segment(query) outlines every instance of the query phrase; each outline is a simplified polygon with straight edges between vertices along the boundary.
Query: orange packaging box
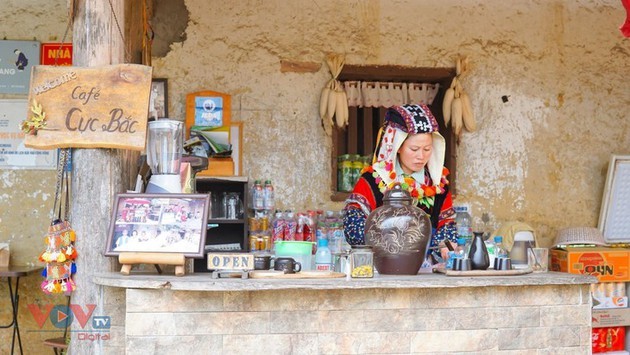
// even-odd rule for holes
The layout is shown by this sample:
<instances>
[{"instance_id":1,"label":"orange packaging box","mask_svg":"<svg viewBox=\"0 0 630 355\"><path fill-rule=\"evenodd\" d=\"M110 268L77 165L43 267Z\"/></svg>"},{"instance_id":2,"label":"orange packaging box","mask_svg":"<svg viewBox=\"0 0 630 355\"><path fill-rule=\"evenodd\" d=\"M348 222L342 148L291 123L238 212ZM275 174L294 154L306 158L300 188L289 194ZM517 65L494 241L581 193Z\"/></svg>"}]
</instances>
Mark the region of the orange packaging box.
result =
<instances>
[{"instance_id":1,"label":"orange packaging box","mask_svg":"<svg viewBox=\"0 0 630 355\"><path fill-rule=\"evenodd\" d=\"M624 248L594 247L574 247L568 246L562 249L556 248L551 250L551 271L556 271L577 274L586 274L596 276L599 282L621 282L630 281L630 249Z\"/></svg>"},{"instance_id":2,"label":"orange packaging box","mask_svg":"<svg viewBox=\"0 0 630 355\"><path fill-rule=\"evenodd\" d=\"M625 349L625 327L610 327L606 328L592 328L592 353L599 353L615 351L620 351Z\"/></svg>"}]
</instances>

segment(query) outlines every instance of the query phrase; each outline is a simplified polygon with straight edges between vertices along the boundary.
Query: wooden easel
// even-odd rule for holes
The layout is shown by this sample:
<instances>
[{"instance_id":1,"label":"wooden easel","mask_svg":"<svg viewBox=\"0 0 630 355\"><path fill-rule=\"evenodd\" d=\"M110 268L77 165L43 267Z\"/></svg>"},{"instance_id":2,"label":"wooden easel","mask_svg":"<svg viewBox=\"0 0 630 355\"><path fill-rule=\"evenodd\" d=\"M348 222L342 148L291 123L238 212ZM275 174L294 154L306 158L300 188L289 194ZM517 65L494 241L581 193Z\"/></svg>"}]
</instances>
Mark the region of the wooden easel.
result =
<instances>
[{"instance_id":1,"label":"wooden easel","mask_svg":"<svg viewBox=\"0 0 630 355\"><path fill-rule=\"evenodd\" d=\"M159 274L163 273L162 272L158 264L175 265L175 276L183 276L185 273L185 258L184 254L174 253L149 253L127 252L119 253L119 262L122 266L120 272L125 275L129 275L133 264L154 264Z\"/></svg>"}]
</instances>

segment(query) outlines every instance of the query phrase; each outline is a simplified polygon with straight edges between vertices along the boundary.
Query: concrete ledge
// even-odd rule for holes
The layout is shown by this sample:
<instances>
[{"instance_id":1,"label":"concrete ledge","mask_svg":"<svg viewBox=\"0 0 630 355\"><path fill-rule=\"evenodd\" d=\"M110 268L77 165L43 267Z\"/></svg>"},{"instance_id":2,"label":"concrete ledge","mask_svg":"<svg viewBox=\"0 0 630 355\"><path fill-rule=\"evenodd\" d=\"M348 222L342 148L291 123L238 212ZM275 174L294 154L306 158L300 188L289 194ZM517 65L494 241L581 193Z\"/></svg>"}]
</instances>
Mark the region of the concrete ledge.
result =
<instances>
[{"instance_id":1,"label":"concrete ledge","mask_svg":"<svg viewBox=\"0 0 630 355\"><path fill-rule=\"evenodd\" d=\"M447 276L440 274L424 274L413 276L397 276L377 275L371 279L285 279L246 279L232 278L212 279L210 274L199 273L178 277L171 275L162 275L151 273L133 273L127 276L115 272L96 274L92 280L99 285L114 287L136 289L164 289L194 291L250 291L296 289L323 290L356 289L375 289L453 288L497 286L505 287L518 286L572 285L597 283L597 279L592 276L579 275L554 272L509 276L495 276L463 277Z\"/></svg>"}]
</instances>

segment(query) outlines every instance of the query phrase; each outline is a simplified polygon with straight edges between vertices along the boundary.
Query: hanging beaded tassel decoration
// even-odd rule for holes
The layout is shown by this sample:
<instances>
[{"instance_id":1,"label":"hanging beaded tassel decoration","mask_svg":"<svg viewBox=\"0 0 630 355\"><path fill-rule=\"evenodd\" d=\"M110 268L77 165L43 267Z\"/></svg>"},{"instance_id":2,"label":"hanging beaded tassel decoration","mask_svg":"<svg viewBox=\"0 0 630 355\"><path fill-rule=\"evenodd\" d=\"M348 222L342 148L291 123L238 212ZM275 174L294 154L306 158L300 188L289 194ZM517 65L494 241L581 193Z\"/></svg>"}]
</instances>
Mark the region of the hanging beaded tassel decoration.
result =
<instances>
[{"instance_id":1,"label":"hanging beaded tassel decoration","mask_svg":"<svg viewBox=\"0 0 630 355\"><path fill-rule=\"evenodd\" d=\"M76 272L76 268L75 261L78 255L74 246L76 235L70 224L68 219L69 209L68 174L67 170L70 152L69 149L60 149L59 158L57 168L57 179L53 212L56 216L52 221L44 240L46 246L46 250L40 254L39 260L47 265L41 273L45 280L41 283L41 288L46 294L57 293L63 293L69 296L76 287L72 277ZM64 212L62 219L62 205Z\"/></svg>"}]
</instances>

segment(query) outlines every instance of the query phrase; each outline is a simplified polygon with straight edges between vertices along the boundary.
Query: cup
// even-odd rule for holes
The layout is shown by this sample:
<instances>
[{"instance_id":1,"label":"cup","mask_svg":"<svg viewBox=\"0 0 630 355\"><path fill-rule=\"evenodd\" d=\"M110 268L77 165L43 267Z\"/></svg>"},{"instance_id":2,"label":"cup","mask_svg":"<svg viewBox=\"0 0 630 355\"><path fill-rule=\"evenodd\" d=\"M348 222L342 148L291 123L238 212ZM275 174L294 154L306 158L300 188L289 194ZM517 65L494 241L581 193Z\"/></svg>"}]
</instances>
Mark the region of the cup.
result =
<instances>
[{"instance_id":1,"label":"cup","mask_svg":"<svg viewBox=\"0 0 630 355\"><path fill-rule=\"evenodd\" d=\"M528 264L530 268L531 268L533 272L548 272L548 248L530 248L528 251Z\"/></svg>"},{"instance_id":2,"label":"cup","mask_svg":"<svg viewBox=\"0 0 630 355\"><path fill-rule=\"evenodd\" d=\"M453 270L458 271L466 271L471 270L471 260L468 258L456 258L455 260L454 258Z\"/></svg>"},{"instance_id":3,"label":"cup","mask_svg":"<svg viewBox=\"0 0 630 355\"><path fill-rule=\"evenodd\" d=\"M278 271L282 271L286 274L292 274L301 271L302 266L300 262L296 262L293 258L285 257L279 257L274 260L274 270Z\"/></svg>"},{"instance_id":4,"label":"cup","mask_svg":"<svg viewBox=\"0 0 630 355\"><path fill-rule=\"evenodd\" d=\"M505 257L495 258L495 262L494 269L497 270L511 270L512 268L512 263L510 258Z\"/></svg>"},{"instance_id":5,"label":"cup","mask_svg":"<svg viewBox=\"0 0 630 355\"><path fill-rule=\"evenodd\" d=\"M271 269L271 260L274 258L270 255L255 255L254 258L254 269L257 270L267 270Z\"/></svg>"}]
</instances>

